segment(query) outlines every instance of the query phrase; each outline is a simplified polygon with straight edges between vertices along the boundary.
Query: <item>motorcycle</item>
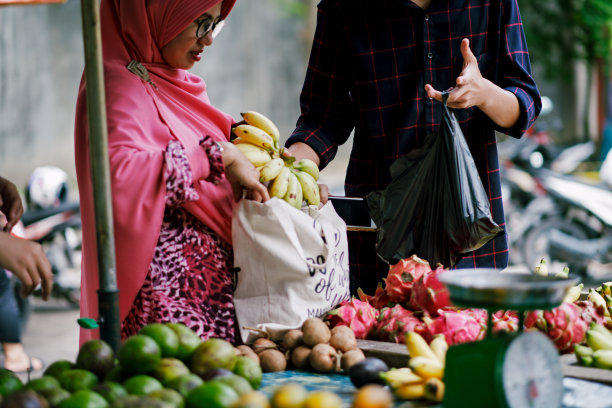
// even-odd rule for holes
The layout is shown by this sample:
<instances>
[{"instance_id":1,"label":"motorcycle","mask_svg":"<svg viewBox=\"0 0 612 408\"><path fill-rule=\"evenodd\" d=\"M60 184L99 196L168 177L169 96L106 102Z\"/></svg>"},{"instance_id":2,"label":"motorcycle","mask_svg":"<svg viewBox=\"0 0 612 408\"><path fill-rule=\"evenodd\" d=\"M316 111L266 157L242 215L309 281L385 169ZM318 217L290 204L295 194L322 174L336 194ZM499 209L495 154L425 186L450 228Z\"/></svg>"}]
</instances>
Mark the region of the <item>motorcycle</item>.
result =
<instances>
[{"instance_id":1,"label":"motorcycle","mask_svg":"<svg viewBox=\"0 0 612 408\"><path fill-rule=\"evenodd\" d=\"M597 283L612 278L612 191L607 185L587 183L575 177L560 174L546 170L541 170L536 177L554 201L557 209L556 213L529 231L524 241L525 258L527 262L534 262L539 258L543 257L551 262L559 262L568 266L573 271L583 276L587 282Z\"/></svg>"},{"instance_id":2,"label":"motorcycle","mask_svg":"<svg viewBox=\"0 0 612 408\"><path fill-rule=\"evenodd\" d=\"M69 307L78 308L80 295L80 271L81 229L80 206L79 202L69 200L67 174L57 167L46 166L36 168L29 180L25 195L26 209L19 222L12 231L14 235L40 243L44 249L45 253L51 264L54 277L54 282L51 297L66 301ZM34 292L34 296L42 296L39 289Z\"/></svg>"}]
</instances>

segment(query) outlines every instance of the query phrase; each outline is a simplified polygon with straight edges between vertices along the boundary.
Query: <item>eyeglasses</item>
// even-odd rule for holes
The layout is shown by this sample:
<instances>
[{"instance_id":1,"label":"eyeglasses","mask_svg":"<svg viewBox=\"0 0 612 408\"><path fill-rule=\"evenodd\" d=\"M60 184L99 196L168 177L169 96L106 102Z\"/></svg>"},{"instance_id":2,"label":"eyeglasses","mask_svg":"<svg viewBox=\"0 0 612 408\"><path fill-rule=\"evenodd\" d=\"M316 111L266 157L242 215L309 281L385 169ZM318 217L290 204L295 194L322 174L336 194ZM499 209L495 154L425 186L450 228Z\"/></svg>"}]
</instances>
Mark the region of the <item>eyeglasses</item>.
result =
<instances>
[{"instance_id":1,"label":"eyeglasses","mask_svg":"<svg viewBox=\"0 0 612 408\"><path fill-rule=\"evenodd\" d=\"M210 18L206 18L199 21L197 27L196 32L196 36L198 39L202 39L212 32L213 40L217 36L223 27L224 23L224 20L218 20L214 21Z\"/></svg>"}]
</instances>

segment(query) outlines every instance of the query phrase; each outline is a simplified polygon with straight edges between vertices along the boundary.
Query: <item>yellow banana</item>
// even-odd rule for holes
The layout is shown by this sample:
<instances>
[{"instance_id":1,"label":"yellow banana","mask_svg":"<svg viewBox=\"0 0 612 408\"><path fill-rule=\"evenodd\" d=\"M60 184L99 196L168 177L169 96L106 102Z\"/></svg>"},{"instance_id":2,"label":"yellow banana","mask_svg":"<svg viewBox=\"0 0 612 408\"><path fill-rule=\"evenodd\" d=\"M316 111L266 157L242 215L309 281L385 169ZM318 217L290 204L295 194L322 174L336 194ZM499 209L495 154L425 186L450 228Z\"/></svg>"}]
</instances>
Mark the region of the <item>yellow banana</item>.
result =
<instances>
[{"instance_id":1,"label":"yellow banana","mask_svg":"<svg viewBox=\"0 0 612 408\"><path fill-rule=\"evenodd\" d=\"M563 303L573 303L578 300L579 300L582 290L584 287L584 283L581 283L577 285L570 288L567 292L563 300Z\"/></svg>"},{"instance_id":2,"label":"yellow banana","mask_svg":"<svg viewBox=\"0 0 612 408\"><path fill-rule=\"evenodd\" d=\"M233 128L233 133L241 139L257 146L267 149L275 150L275 145L274 141L270 135L264 131L254 126L246 124L242 124Z\"/></svg>"},{"instance_id":3,"label":"yellow banana","mask_svg":"<svg viewBox=\"0 0 612 408\"><path fill-rule=\"evenodd\" d=\"M272 159L270 155L265 151L262 150L258 151L247 151L243 153L246 157L255 167L259 167L264 165Z\"/></svg>"},{"instance_id":4,"label":"yellow banana","mask_svg":"<svg viewBox=\"0 0 612 408\"><path fill-rule=\"evenodd\" d=\"M276 178L280 173L284 166L285 168L284 160L281 158L274 158L265 164L260 171L260 180L262 183L265 182L270 181Z\"/></svg>"},{"instance_id":5,"label":"yellow banana","mask_svg":"<svg viewBox=\"0 0 612 408\"><path fill-rule=\"evenodd\" d=\"M432 350L426 341L419 333L413 332L407 332L405 336L405 341L408 353L409 353L410 357L415 357L420 356L439 361L437 356Z\"/></svg>"},{"instance_id":6,"label":"yellow banana","mask_svg":"<svg viewBox=\"0 0 612 408\"><path fill-rule=\"evenodd\" d=\"M548 266L546 262L545 258L542 258L539 263L535 268L534 273L537 275L544 276L548 276Z\"/></svg>"},{"instance_id":7,"label":"yellow banana","mask_svg":"<svg viewBox=\"0 0 612 408\"><path fill-rule=\"evenodd\" d=\"M612 369L612 350L607 350L601 349L593 352L592 359L592 364L594 367L606 369Z\"/></svg>"},{"instance_id":8,"label":"yellow banana","mask_svg":"<svg viewBox=\"0 0 612 408\"><path fill-rule=\"evenodd\" d=\"M273 121L264 115L258 112L254 111L249 111L241 113L241 115L247 124L254 126L264 131L269 134L272 138L274 142L275 148L278 148L278 142L280 137L280 133L278 128Z\"/></svg>"},{"instance_id":9,"label":"yellow banana","mask_svg":"<svg viewBox=\"0 0 612 408\"><path fill-rule=\"evenodd\" d=\"M289 181L287 191L283 198L289 204L298 209L301 209L302 199L302 194L301 187L297 178L290 170L289 175Z\"/></svg>"},{"instance_id":10,"label":"yellow banana","mask_svg":"<svg viewBox=\"0 0 612 408\"><path fill-rule=\"evenodd\" d=\"M302 189L303 197L308 205L313 205L318 206L320 203L320 195L319 188L316 182L313 177L309 174L303 171L295 171L294 173L297 177Z\"/></svg>"},{"instance_id":11,"label":"yellow banana","mask_svg":"<svg viewBox=\"0 0 612 408\"><path fill-rule=\"evenodd\" d=\"M408 362L408 366L418 375L426 379L434 377L437 378L442 379L444 372L444 366L436 357L433 359L421 356L411 357Z\"/></svg>"},{"instance_id":12,"label":"yellow banana","mask_svg":"<svg viewBox=\"0 0 612 408\"><path fill-rule=\"evenodd\" d=\"M407 384L421 383L425 380L413 372L410 368L406 367L402 367L400 368L395 368L385 372L380 372L380 378L393 389L394 389Z\"/></svg>"},{"instance_id":13,"label":"yellow banana","mask_svg":"<svg viewBox=\"0 0 612 408\"><path fill-rule=\"evenodd\" d=\"M609 332L607 335L597 330L591 329L586 332L586 345L595 351L598 350L612 350L612 340L609 335Z\"/></svg>"},{"instance_id":14,"label":"yellow banana","mask_svg":"<svg viewBox=\"0 0 612 408\"><path fill-rule=\"evenodd\" d=\"M289 179L290 171L288 167L284 166L278 176L269 184L268 189L270 196L273 197L283 198L287 191L289 183Z\"/></svg>"},{"instance_id":15,"label":"yellow banana","mask_svg":"<svg viewBox=\"0 0 612 408\"><path fill-rule=\"evenodd\" d=\"M260 151L270 155L268 151L267 150L253 144L245 142L240 142L242 143L235 144L236 148L242 152L243 153L249 152L252 151Z\"/></svg>"},{"instance_id":16,"label":"yellow banana","mask_svg":"<svg viewBox=\"0 0 612 408\"><path fill-rule=\"evenodd\" d=\"M424 384L424 397L428 400L435 402L442 402L444 396L445 384L441 379L437 378L428 378Z\"/></svg>"},{"instance_id":17,"label":"yellow banana","mask_svg":"<svg viewBox=\"0 0 612 408\"><path fill-rule=\"evenodd\" d=\"M433 352L438 358L441 363L444 364L445 360L446 353L449 347L444 334L436 334L433 338L429 346Z\"/></svg>"},{"instance_id":18,"label":"yellow banana","mask_svg":"<svg viewBox=\"0 0 612 408\"><path fill-rule=\"evenodd\" d=\"M319 177L319 168L316 163L309 159L305 158L293 164L295 169L306 172L312 176L315 181L318 181Z\"/></svg>"},{"instance_id":19,"label":"yellow banana","mask_svg":"<svg viewBox=\"0 0 612 408\"><path fill-rule=\"evenodd\" d=\"M608 281L601 284L601 286L597 289L599 293L603 296L607 295L611 295L612 297L612 282Z\"/></svg>"},{"instance_id":20,"label":"yellow banana","mask_svg":"<svg viewBox=\"0 0 612 408\"><path fill-rule=\"evenodd\" d=\"M579 344L574 344L574 353L580 365L585 366L589 366L592 364L593 360L592 356L594 351L590 347Z\"/></svg>"},{"instance_id":21,"label":"yellow banana","mask_svg":"<svg viewBox=\"0 0 612 408\"><path fill-rule=\"evenodd\" d=\"M416 383L403 385L397 388L393 389L394 396L400 399L406 400L410 400L419 399L424 397L425 390L424 383L422 382L420 383Z\"/></svg>"}]
</instances>

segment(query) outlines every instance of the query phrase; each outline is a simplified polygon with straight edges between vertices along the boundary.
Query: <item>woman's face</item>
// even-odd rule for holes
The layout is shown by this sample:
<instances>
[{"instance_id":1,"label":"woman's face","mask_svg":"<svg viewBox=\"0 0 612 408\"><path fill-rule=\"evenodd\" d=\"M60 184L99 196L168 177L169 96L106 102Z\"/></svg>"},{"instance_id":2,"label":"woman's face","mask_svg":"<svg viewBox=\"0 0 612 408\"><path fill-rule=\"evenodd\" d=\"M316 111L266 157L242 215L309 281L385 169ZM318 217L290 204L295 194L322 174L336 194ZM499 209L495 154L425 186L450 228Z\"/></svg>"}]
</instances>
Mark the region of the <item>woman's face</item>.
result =
<instances>
[{"instance_id":1,"label":"woman's face","mask_svg":"<svg viewBox=\"0 0 612 408\"><path fill-rule=\"evenodd\" d=\"M218 22L221 11L222 1L220 1L187 27L166 45L161 50L164 61L169 65L175 68L188 69L192 68L196 62L200 61L204 47L209 46L213 43L213 39L212 30L202 37L198 39L196 32L201 22L205 21L201 26L200 31L211 22Z\"/></svg>"}]
</instances>

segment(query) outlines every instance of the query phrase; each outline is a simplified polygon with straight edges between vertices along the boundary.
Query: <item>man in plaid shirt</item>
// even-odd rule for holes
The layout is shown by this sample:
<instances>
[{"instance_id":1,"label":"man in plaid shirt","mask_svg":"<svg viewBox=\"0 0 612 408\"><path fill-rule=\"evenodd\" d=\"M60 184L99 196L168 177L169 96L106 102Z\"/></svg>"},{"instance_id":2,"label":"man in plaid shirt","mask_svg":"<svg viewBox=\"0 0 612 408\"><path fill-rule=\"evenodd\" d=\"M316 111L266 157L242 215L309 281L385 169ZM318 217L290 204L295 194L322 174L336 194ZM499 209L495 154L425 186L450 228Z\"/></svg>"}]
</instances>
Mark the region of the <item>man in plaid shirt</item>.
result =
<instances>
[{"instance_id":1,"label":"man in plaid shirt","mask_svg":"<svg viewBox=\"0 0 612 408\"><path fill-rule=\"evenodd\" d=\"M363 197L372 191L384 189L390 181L389 166L399 157L420 146L427 135L436 131L441 118L441 90L450 90L448 106L456 109L456 115L468 143L489 199L493 218L498 225L504 226L499 168L495 130L520 138L538 116L541 106L539 92L533 79L524 33L516 0L322 0L318 6L318 20L309 63L300 99L302 112L295 130L286 144L296 158L310 157L323 168L336 156L338 145L345 143L354 129L354 141L345 181L345 196ZM358 287L372 295L378 282L387 275L389 267L375 253L376 233L348 231L352 292ZM455 267L475 267L506 268L508 260L507 236L503 234L463 258ZM323 186L322 197L326 199L328 190Z\"/></svg>"}]
</instances>

